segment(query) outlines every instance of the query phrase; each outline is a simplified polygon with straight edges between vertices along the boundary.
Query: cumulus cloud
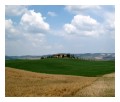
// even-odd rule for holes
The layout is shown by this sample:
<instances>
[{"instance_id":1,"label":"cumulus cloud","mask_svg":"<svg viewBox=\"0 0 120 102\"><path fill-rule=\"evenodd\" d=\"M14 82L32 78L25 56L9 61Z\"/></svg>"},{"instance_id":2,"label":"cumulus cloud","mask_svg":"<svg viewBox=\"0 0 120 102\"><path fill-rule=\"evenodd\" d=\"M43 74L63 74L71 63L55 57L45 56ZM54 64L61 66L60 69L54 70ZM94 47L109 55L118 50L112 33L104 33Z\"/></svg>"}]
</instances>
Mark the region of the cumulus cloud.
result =
<instances>
[{"instance_id":1,"label":"cumulus cloud","mask_svg":"<svg viewBox=\"0 0 120 102\"><path fill-rule=\"evenodd\" d=\"M110 37L114 38L115 30L115 24L114 26L115 19L114 6L106 6L92 5L94 6L90 5L72 5L68 6L65 6L65 9L69 12L74 14L75 15L72 20L68 23L64 25L64 29L66 36L69 35L73 35L73 36L77 35L86 36L97 36L97 37L101 35L102 36L112 36Z\"/></svg>"},{"instance_id":2,"label":"cumulus cloud","mask_svg":"<svg viewBox=\"0 0 120 102\"><path fill-rule=\"evenodd\" d=\"M50 28L49 24L43 20L46 18L41 16L43 15L41 13L37 13L33 10L30 10L26 12L22 17L20 23L22 27L23 25L24 30L27 31L34 32L38 32L36 33L41 32L48 31Z\"/></svg>"},{"instance_id":3,"label":"cumulus cloud","mask_svg":"<svg viewBox=\"0 0 120 102\"><path fill-rule=\"evenodd\" d=\"M5 21L5 28L6 38L9 39L18 38L19 34L19 32L15 26L14 25L13 21L10 19L6 20Z\"/></svg>"},{"instance_id":4,"label":"cumulus cloud","mask_svg":"<svg viewBox=\"0 0 120 102\"><path fill-rule=\"evenodd\" d=\"M47 14L50 16L55 17L53 16L57 16L58 15L54 12L49 11Z\"/></svg>"},{"instance_id":5,"label":"cumulus cloud","mask_svg":"<svg viewBox=\"0 0 120 102\"><path fill-rule=\"evenodd\" d=\"M67 34L75 35L90 36L96 36L97 35L97 31L96 33L97 29L98 25L99 27L99 23L94 19L89 16L78 15L74 16L74 17L71 22L70 24L66 24L64 25L64 29Z\"/></svg>"},{"instance_id":6,"label":"cumulus cloud","mask_svg":"<svg viewBox=\"0 0 120 102\"><path fill-rule=\"evenodd\" d=\"M38 13L33 10L27 10L27 11L20 15L19 14L20 20L20 21L16 23L15 20L13 22L12 19L6 19L5 22L5 39L6 43L5 44L6 54L11 55L37 55L44 54L49 53L47 54L54 53L57 51L59 52L59 50L63 49L62 45L60 44L49 44L49 42L47 40L47 36L51 30L50 27L49 23L45 22L46 18L42 16L42 14L40 12ZM54 47L54 51L53 49Z\"/></svg>"},{"instance_id":7,"label":"cumulus cloud","mask_svg":"<svg viewBox=\"0 0 120 102\"><path fill-rule=\"evenodd\" d=\"M5 11L6 15L11 16L17 16L21 15L27 11L27 10L26 6L14 5L6 5L5 7Z\"/></svg>"},{"instance_id":8,"label":"cumulus cloud","mask_svg":"<svg viewBox=\"0 0 120 102\"><path fill-rule=\"evenodd\" d=\"M30 10L28 11L22 15L20 22L19 22L16 27L15 22L14 23L11 19L5 20L5 24L6 36L8 39L12 37L13 38L17 37L15 38L17 39L20 35L21 37L26 35L27 34L30 36L32 34L36 35L38 37L37 35L39 34L44 35L45 35L45 34L50 28L49 24L48 23L44 21L44 16L43 18L41 13L37 13L32 10Z\"/></svg>"},{"instance_id":9,"label":"cumulus cloud","mask_svg":"<svg viewBox=\"0 0 120 102\"><path fill-rule=\"evenodd\" d=\"M78 25L78 27L81 26L86 26L86 27L90 25L90 26L94 26L92 25L96 26L98 24L97 21L89 16L77 15L75 16L74 17L71 23L77 27Z\"/></svg>"},{"instance_id":10,"label":"cumulus cloud","mask_svg":"<svg viewBox=\"0 0 120 102\"><path fill-rule=\"evenodd\" d=\"M48 33L50 29L50 25L46 22L45 21L45 16L44 18L40 12L38 13L33 10L27 10L27 11L23 13L20 17L20 22L15 23L17 22L12 21L12 19L6 19L5 22L5 28L6 44L6 49L7 47L6 51L8 48L9 50L12 55L12 51L13 49L15 50L13 46L17 47L15 48L21 50L20 48L22 48L19 46L22 46L23 50L27 52L27 51L35 48L36 47L38 47L38 49L45 49L49 47L49 44L47 44L46 37L46 33ZM20 52L17 49L18 53ZM14 50L13 52L15 52ZM9 53L8 51L7 53ZM22 53L21 51L20 53ZM45 46L47 47L44 47ZM31 52L32 54L32 51Z\"/></svg>"},{"instance_id":11,"label":"cumulus cloud","mask_svg":"<svg viewBox=\"0 0 120 102\"><path fill-rule=\"evenodd\" d=\"M47 46L48 48L49 44L47 44L46 37L47 36L43 33L35 33L31 32L31 34L28 30L28 32L23 30L24 26L19 25L19 26L16 27L12 21L13 20L8 19L10 20L6 20L6 29L5 33L6 39L5 38L6 42L5 44L6 48L6 53L10 55L19 55L23 54L21 55L28 54L35 54L35 52L36 52L36 54L40 51L43 53L45 52L40 50L43 50L45 50ZM32 51L36 48L39 49L39 51L34 51ZM22 47L22 51L21 49Z\"/></svg>"}]
</instances>

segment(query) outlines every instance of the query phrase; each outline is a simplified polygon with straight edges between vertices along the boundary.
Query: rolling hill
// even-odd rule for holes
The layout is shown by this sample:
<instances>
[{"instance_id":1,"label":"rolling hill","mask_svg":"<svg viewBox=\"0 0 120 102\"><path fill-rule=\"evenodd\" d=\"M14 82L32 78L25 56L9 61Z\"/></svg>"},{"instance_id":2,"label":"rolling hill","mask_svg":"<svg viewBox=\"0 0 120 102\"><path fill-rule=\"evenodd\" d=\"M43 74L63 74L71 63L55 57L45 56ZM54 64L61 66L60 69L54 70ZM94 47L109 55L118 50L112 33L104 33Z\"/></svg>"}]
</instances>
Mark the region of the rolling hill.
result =
<instances>
[{"instance_id":1,"label":"rolling hill","mask_svg":"<svg viewBox=\"0 0 120 102\"><path fill-rule=\"evenodd\" d=\"M59 58L61 59L53 58L47 58L49 59L33 60L6 60L5 65L7 67L11 67L13 68L25 70L35 72L42 73L55 74L72 75L83 76L87 76L91 77L94 76L98 76L114 72L115 70L115 61L99 61L87 60L71 59L67 59Z\"/></svg>"}]
</instances>

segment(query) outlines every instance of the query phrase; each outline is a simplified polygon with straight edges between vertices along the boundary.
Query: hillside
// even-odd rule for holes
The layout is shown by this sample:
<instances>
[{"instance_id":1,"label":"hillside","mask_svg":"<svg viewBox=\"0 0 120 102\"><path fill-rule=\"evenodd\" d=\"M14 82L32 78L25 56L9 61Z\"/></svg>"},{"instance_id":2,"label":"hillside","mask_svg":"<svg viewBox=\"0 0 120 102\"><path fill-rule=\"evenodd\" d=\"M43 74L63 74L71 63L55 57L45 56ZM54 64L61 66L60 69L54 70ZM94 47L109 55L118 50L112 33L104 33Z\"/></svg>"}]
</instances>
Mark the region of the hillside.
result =
<instances>
[{"instance_id":1,"label":"hillside","mask_svg":"<svg viewBox=\"0 0 120 102\"><path fill-rule=\"evenodd\" d=\"M115 61L92 61L86 60L70 59L64 59L50 58L50 59L34 60L6 60L5 65L6 67L10 67L20 69L27 70L29 71L42 73L55 74L71 75L84 76L90 76L88 77L94 76L98 76L114 72L115 70Z\"/></svg>"}]
</instances>

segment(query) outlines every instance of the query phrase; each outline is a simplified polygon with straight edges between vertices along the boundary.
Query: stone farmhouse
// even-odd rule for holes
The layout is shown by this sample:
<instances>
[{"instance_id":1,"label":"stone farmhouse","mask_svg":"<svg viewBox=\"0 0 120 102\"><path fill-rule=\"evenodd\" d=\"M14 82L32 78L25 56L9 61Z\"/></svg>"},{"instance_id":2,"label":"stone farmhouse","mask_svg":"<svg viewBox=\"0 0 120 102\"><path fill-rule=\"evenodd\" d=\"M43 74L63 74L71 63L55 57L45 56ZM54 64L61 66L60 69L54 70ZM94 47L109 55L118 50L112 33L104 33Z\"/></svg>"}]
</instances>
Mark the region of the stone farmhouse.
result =
<instances>
[{"instance_id":1,"label":"stone farmhouse","mask_svg":"<svg viewBox=\"0 0 120 102\"><path fill-rule=\"evenodd\" d=\"M62 53L60 54L55 54L51 57L56 58L71 58L71 54L66 54Z\"/></svg>"}]
</instances>

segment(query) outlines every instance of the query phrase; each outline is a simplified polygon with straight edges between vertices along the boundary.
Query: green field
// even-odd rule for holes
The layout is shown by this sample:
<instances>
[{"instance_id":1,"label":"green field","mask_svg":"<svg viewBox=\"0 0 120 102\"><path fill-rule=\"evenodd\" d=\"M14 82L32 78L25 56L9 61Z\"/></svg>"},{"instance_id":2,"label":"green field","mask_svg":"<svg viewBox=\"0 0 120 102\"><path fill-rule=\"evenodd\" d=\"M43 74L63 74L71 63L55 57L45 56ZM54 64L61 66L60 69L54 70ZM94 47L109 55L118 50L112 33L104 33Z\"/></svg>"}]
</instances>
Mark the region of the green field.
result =
<instances>
[{"instance_id":1,"label":"green field","mask_svg":"<svg viewBox=\"0 0 120 102\"><path fill-rule=\"evenodd\" d=\"M6 67L10 67L18 69L26 70L34 72L46 73L51 74L58 74L69 75L86 76L99 76L101 75L110 73L115 72L115 61L92 61L86 60L70 59L64 59L50 58L50 59L34 60L7 60L5 61L5 65Z\"/></svg>"}]
</instances>

